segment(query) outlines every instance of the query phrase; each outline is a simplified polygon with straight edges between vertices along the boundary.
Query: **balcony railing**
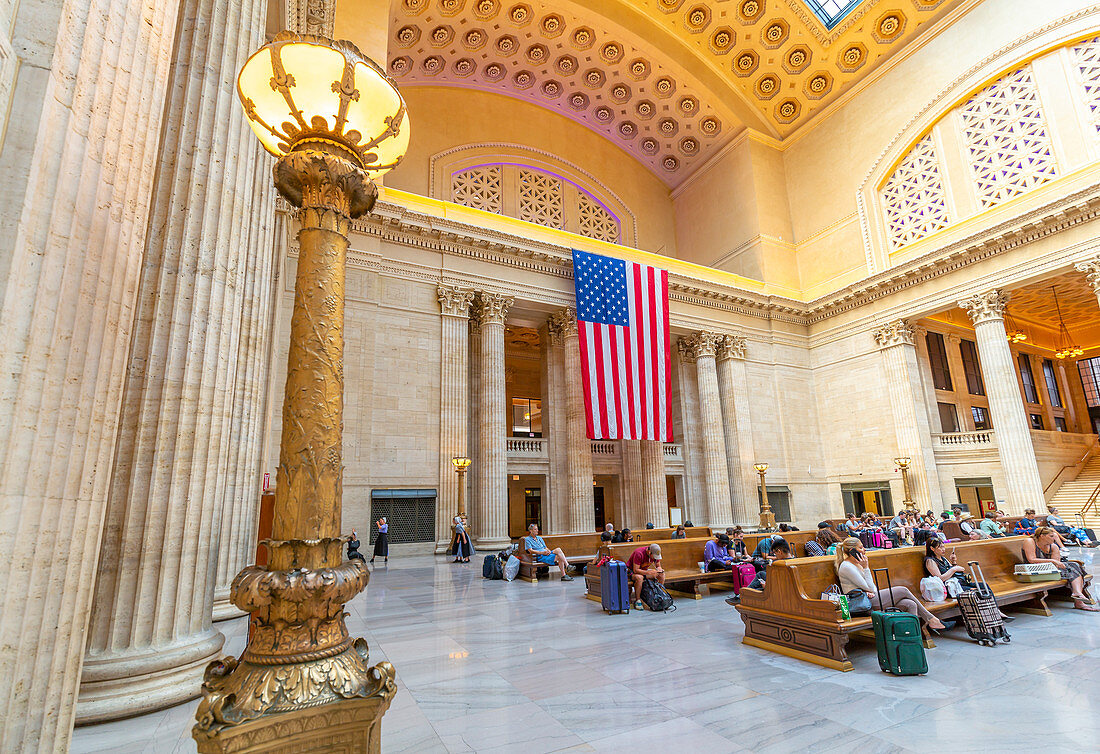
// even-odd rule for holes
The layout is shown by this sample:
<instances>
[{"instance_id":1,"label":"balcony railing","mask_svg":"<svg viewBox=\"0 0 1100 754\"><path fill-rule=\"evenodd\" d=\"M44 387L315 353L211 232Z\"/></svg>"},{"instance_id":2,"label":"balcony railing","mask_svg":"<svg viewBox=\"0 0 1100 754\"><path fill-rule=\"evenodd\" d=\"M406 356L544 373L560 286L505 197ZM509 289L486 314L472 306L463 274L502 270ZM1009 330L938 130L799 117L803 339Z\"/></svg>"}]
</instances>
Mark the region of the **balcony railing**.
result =
<instances>
[{"instance_id":1,"label":"balcony railing","mask_svg":"<svg viewBox=\"0 0 1100 754\"><path fill-rule=\"evenodd\" d=\"M508 457L516 460L527 459L537 460L548 458L548 438L519 438L507 437L506 442L506 452ZM590 442L591 453L596 457L602 459L611 459L618 458L621 454L621 442L601 440ZM664 443L664 454L666 462L683 462L683 452L682 445L674 443Z\"/></svg>"},{"instance_id":2,"label":"balcony railing","mask_svg":"<svg viewBox=\"0 0 1100 754\"><path fill-rule=\"evenodd\" d=\"M520 458L547 458L547 440L544 438L506 438L506 451L508 456Z\"/></svg>"},{"instance_id":3,"label":"balcony railing","mask_svg":"<svg viewBox=\"0 0 1100 754\"><path fill-rule=\"evenodd\" d=\"M620 445L618 441L591 441L591 451L594 455L603 457L618 456Z\"/></svg>"},{"instance_id":4,"label":"balcony railing","mask_svg":"<svg viewBox=\"0 0 1100 754\"><path fill-rule=\"evenodd\" d=\"M937 447L955 449L977 448L992 447L995 442L995 434L993 430L980 430L971 432L957 432L933 434L933 445Z\"/></svg>"},{"instance_id":5,"label":"balcony railing","mask_svg":"<svg viewBox=\"0 0 1100 754\"><path fill-rule=\"evenodd\" d=\"M683 460L682 445L671 443L664 443L664 454L667 461L678 461Z\"/></svg>"}]
</instances>

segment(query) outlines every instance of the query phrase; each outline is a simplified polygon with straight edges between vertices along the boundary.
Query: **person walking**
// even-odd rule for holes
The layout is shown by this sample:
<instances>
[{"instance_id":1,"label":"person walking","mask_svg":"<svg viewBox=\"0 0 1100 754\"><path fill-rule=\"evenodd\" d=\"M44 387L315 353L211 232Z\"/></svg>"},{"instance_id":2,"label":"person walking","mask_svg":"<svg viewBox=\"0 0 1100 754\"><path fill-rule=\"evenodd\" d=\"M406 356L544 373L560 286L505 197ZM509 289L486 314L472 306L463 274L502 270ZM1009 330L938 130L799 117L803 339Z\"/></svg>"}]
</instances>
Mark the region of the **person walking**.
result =
<instances>
[{"instance_id":1,"label":"person walking","mask_svg":"<svg viewBox=\"0 0 1100 754\"><path fill-rule=\"evenodd\" d=\"M384 562L388 564L388 524L385 516L382 516L375 522L377 527L378 531L374 547L374 552L369 563L374 563L375 559L380 556L384 558Z\"/></svg>"},{"instance_id":2,"label":"person walking","mask_svg":"<svg viewBox=\"0 0 1100 754\"><path fill-rule=\"evenodd\" d=\"M469 563L473 550L469 535L466 530L465 526L465 522L461 516L455 516L453 521L454 527L454 563Z\"/></svg>"}]
</instances>

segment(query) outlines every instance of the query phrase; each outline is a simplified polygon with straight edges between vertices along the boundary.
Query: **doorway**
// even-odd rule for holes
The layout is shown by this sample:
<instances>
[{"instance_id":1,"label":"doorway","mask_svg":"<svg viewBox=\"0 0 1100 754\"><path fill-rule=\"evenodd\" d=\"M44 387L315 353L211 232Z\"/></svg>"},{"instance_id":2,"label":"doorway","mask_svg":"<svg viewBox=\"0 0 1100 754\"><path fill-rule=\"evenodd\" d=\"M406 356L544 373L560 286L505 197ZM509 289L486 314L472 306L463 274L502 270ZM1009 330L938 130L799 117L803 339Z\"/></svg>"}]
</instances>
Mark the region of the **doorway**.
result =
<instances>
[{"instance_id":1,"label":"doorway","mask_svg":"<svg viewBox=\"0 0 1100 754\"><path fill-rule=\"evenodd\" d=\"M888 481L850 484L842 484L841 487L845 511L845 515L852 514L858 516L866 512L879 516L893 517L894 510Z\"/></svg>"},{"instance_id":2,"label":"doorway","mask_svg":"<svg viewBox=\"0 0 1100 754\"><path fill-rule=\"evenodd\" d=\"M604 497L604 488L601 486L595 486L593 489L594 513L596 531L602 531L606 523L606 519Z\"/></svg>"},{"instance_id":3,"label":"doorway","mask_svg":"<svg viewBox=\"0 0 1100 754\"><path fill-rule=\"evenodd\" d=\"M540 531L543 531L543 526L541 504L541 488L524 488L524 511L525 517L524 528L525 532L531 524L537 525Z\"/></svg>"},{"instance_id":4,"label":"doorway","mask_svg":"<svg viewBox=\"0 0 1100 754\"><path fill-rule=\"evenodd\" d=\"M955 479L958 503L962 505L963 509L975 517L982 517L986 511L996 510L995 496L991 478L978 478L960 479Z\"/></svg>"}]
</instances>

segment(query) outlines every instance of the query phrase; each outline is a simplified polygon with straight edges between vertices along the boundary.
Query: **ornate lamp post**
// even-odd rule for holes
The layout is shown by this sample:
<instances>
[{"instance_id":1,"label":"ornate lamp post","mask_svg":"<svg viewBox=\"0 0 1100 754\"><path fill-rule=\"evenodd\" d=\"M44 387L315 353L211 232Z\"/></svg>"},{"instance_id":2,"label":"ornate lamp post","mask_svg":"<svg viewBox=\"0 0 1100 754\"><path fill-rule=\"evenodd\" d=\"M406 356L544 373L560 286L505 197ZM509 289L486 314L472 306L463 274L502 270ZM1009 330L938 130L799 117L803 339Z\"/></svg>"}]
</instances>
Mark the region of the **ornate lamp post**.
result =
<instances>
[{"instance_id":1,"label":"ornate lamp post","mask_svg":"<svg viewBox=\"0 0 1100 754\"><path fill-rule=\"evenodd\" d=\"M903 492L904 496L903 505L907 511L916 511L917 508L915 502L911 499L911 495L908 470L912 460L908 457L898 457L893 460L901 472L903 484Z\"/></svg>"},{"instance_id":2,"label":"ornate lamp post","mask_svg":"<svg viewBox=\"0 0 1100 754\"><path fill-rule=\"evenodd\" d=\"M775 530L775 517L771 509L767 494L765 479L765 475L768 468L769 464L765 462L756 462L753 467L760 476L760 490L761 498L760 521L759 525L761 529L768 531Z\"/></svg>"},{"instance_id":3,"label":"ornate lamp post","mask_svg":"<svg viewBox=\"0 0 1100 754\"><path fill-rule=\"evenodd\" d=\"M457 456L450 459L458 476L458 516L465 516L465 473L472 462L470 458L466 457Z\"/></svg>"},{"instance_id":4,"label":"ornate lamp post","mask_svg":"<svg viewBox=\"0 0 1100 754\"><path fill-rule=\"evenodd\" d=\"M245 567L231 585L231 601L252 616L248 644L241 658L216 661L208 667L193 732L200 752L250 751L379 751L380 721L395 694L394 669L388 662L369 667L367 642L349 636L344 620L344 604L366 587L369 576L359 561L344 562L341 533L344 283L349 221L371 210L378 192L370 177L394 167L406 151L409 136L404 100L382 69L347 42L283 31L248 60L238 76L238 92L250 125L267 150L279 158L274 167L275 186L288 201L300 208L299 254L291 328L272 538L263 542L270 552L269 565Z\"/></svg>"}]
</instances>

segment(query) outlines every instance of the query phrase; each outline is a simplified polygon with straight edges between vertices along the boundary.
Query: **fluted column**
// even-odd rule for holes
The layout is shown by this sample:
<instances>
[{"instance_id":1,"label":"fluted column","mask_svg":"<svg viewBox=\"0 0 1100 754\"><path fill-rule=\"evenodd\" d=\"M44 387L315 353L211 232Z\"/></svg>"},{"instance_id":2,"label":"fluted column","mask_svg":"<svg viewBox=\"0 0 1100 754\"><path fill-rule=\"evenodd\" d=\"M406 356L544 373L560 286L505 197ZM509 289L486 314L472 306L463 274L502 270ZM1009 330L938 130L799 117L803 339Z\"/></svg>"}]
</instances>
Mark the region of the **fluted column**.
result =
<instances>
[{"instance_id":1,"label":"fluted column","mask_svg":"<svg viewBox=\"0 0 1100 754\"><path fill-rule=\"evenodd\" d=\"M1090 259L1075 264L1075 269L1084 274L1100 305L1100 254Z\"/></svg>"},{"instance_id":2,"label":"fluted column","mask_svg":"<svg viewBox=\"0 0 1100 754\"><path fill-rule=\"evenodd\" d=\"M63 5L8 4L6 18L13 26L21 65L16 72L7 132L0 149L0 275L0 501L0 752L66 751L70 739L111 469L150 205L179 4L158 0L91 0Z\"/></svg>"},{"instance_id":3,"label":"fluted column","mask_svg":"<svg viewBox=\"0 0 1100 754\"><path fill-rule=\"evenodd\" d=\"M480 488L472 523L476 544L488 547L493 547L508 543L508 506L506 436L507 432L506 413L504 342L505 317L514 300L502 295L484 292L478 295L476 306L480 328L479 429L479 456L477 461Z\"/></svg>"},{"instance_id":4,"label":"fluted column","mask_svg":"<svg viewBox=\"0 0 1100 754\"><path fill-rule=\"evenodd\" d=\"M258 541L257 529L264 453L272 417L270 379L274 353L279 272L287 250L287 213L271 216L273 185L266 170L255 170L256 222L251 230L260 240L248 243L249 267L257 272L247 279L244 297L243 330L238 351L240 364L232 403L233 419L228 450L238 456L230 463L228 480L220 508L220 536L213 609L213 621L242 617L243 612L230 601L230 584L241 569L255 561Z\"/></svg>"},{"instance_id":5,"label":"fluted column","mask_svg":"<svg viewBox=\"0 0 1100 754\"><path fill-rule=\"evenodd\" d=\"M910 457L909 476L911 493L918 509L938 511L944 507L938 482L927 409L924 402L925 393L921 378L915 343L915 328L905 319L894 321L873 330L872 334L881 352L885 376L889 393L899 455Z\"/></svg>"},{"instance_id":6,"label":"fluted column","mask_svg":"<svg viewBox=\"0 0 1100 754\"><path fill-rule=\"evenodd\" d=\"M701 523L706 511L706 492L703 484L702 449L700 436L701 421L699 417L698 386L696 360L688 338L682 336L677 339L677 379L682 423L684 462L685 466L684 487L686 500L678 502L683 509L684 520Z\"/></svg>"},{"instance_id":7,"label":"fluted column","mask_svg":"<svg viewBox=\"0 0 1100 754\"><path fill-rule=\"evenodd\" d=\"M187 0L183 5L167 102L167 112L134 326L76 718L78 722L102 721L165 707L197 696L206 664L217 656L224 638L212 625L213 598L222 525L222 510L228 483L242 472L241 444L232 446L234 411L246 412L248 366L263 357L241 351L255 345L244 339L254 303L271 295L270 266L262 279L263 258L271 253L272 193L264 159L226 83L234 80L241 65L263 38L267 5L256 0L243 4L226 0ZM244 500L229 501L234 505L257 505L256 484ZM252 437L237 437L244 446L260 440L258 427Z\"/></svg>"},{"instance_id":8,"label":"fluted column","mask_svg":"<svg viewBox=\"0 0 1100 754\"><path fill-rule=\"evenodd\" d=\"M615 523L625 525L632 529L643 529L647 520L643 501L642 480L641 441L625 439L621 441L622 466L621 503Z\"/></svg>"},{"instance_id":9,"label":"fluted column","mask_svg":"<svg viewBox=\"0 0 1100 754\"><path fill-rule=\"evenodd\" d=\"M451 523L458 512L458 476L451 461L454 456L467 456L468 397L469 345L469 313L474 294L474 290L453 286L438 286L437 295L441 308L442 327L440 357L441 364L440 409L439 493L437 513L437 552L443 552L449 544L451 536Z\"/></svg>"},{"instance_id":10,"label":"fluted column","mask_svg":"<svg viewBox=\"0 0 1100 754\"><path fill-rule=\"evenodd\" d=\"M644 522L653 522L658 529L669 525L665 465L664 442L659 440L640 440L640 444L642 513Z\"/></svg>"},{"instance_id":11,"label":"fluted column","mask_svg":"<svg viewBox=\"0 0 1100 754\"><path fill-rule=\"evenodd\" d=\"M1042 506L1043 490L1026 414L1018 385L1015 364L1009 347L1003 318L1009 296L999 290L992 290L959 302L959 306L966 310L974 324L979 358L982 369L1000 459L1007 487L1007 497L1011 508L1010 513L1020 514L1025 508Z\"/></svg>"},{"instance_id":12,"label":"fluted column","mask_svg":"<svg viewBox=\"0 0 1100 754\"><path fill-rule=\"evenodd\" d=\"M757 520L756 511L758 507L756 491L756 477L753 471L753 446L749 413L747 377L745 370L746 338L734 335L724 335L719 343L717 354L717 367L723 427L734 522L741 525L753 523Z\"/></svg>"},{"instance_id":13,"label":"fluted column","mask_svg":"<svg viewBox=\"0 0 1100 754\"><path fill-rule=\"evenodd\" d=\"M566 397L566 441L569 475L568 498L568 532L581 533L595 531L595 517L593 491L593 474L591 454L591 442L587 435L577 323L575 309L567 308L556 313L553 322L561 334L563 350L563 368Z\"/></svg>"},{"instance_id":14,"label":"fluted column","mask_svg":"<svg viewBox=\"0 0 1100 754\"><path fill-rule=\"evenodd\" d=\"M552 316L540 330L544 376L546 388L543 407L543 426L546 439L549 464L549 473L542 503L542 519L544 530L548 533L555 534L567 530L569 479L566 434L566 423L563 339L560 329L553 322Z\"/></svg>"},{"instance_id":15,"label":"fluted column","mask_svg":"<svg viewBox=\"0 0 1100 754\"><path fill-rule=\"evenodd\" d=\"M689 342L696 360L703 453L703 470L706 495L707 525L725 525L733 520L727 457L716 362L717 349L722 337L716 333L701 331L694 334Z\"/></svg>"}]
</instances>

